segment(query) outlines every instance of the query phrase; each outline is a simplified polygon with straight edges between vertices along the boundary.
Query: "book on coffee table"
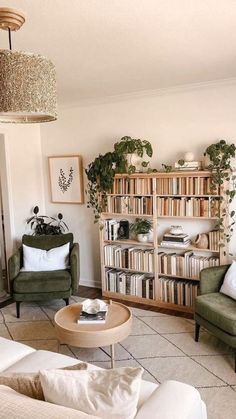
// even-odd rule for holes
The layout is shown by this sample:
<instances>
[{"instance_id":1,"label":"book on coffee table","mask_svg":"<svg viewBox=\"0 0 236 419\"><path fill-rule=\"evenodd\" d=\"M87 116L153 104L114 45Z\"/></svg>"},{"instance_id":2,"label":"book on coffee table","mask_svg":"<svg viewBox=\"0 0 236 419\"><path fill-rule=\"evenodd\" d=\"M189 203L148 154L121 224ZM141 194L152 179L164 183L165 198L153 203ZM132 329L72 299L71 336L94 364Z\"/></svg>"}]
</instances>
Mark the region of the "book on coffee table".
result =
<instances>
[{"instance_id":1,"label":"book on coffee table","mask_svg":"<svg viewBox=\"0 0 236 419\"><path fill-rule=\"evenodd\" d=\"M100 311L94 314L83 312L85 311L82 311L78 320L77 319L77 323L86 324L101 324L105 323L106 319L107 311Z\"/></svg>"}]
</instances>

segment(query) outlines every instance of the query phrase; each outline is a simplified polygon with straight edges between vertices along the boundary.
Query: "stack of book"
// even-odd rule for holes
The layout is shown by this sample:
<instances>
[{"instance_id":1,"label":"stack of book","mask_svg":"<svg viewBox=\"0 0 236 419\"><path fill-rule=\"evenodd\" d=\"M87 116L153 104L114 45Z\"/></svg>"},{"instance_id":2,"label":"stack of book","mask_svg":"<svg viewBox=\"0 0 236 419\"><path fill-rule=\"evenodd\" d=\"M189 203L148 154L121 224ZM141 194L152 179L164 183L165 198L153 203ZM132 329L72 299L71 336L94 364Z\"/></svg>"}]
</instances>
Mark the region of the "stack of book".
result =
<instances>
[{"instance_id":1,"label":"stack of book","mask_svg":"<svg viewBox=\"0 0 236 419\"><path fill-rule=\"evenodd\" d=\"M175 168L178 170L192 171L193 170L201 170L202 168L202 162L200 161L193 161L187 162L187 161L182 165L181 165L177 162L175 162Z\"/></svg>"},{"instance_id":2,"label":"stack of book","mask_svg":"<svg viewBox=\"0 0 236 419\"><path fill-rule=\"evenodd\" d=\"M104 324L106 320L107 311L101 311L94 314L87 313L83 311L82 311L78 320L77 323L82 324Z\"/></svg>"},{"instance_id":3,"label":"stack of book","mask_svg":"<svg viewBox=\"0 0 236 419\"><path fill-rule=\"evenodd\" d=\"M163 239L160 245L164 247L171 247L186 248L190 245L191 241L189 236L186 234L181 234L175 235L170 233L166 233L163 235Z\"/></svg>"}]
</instances>

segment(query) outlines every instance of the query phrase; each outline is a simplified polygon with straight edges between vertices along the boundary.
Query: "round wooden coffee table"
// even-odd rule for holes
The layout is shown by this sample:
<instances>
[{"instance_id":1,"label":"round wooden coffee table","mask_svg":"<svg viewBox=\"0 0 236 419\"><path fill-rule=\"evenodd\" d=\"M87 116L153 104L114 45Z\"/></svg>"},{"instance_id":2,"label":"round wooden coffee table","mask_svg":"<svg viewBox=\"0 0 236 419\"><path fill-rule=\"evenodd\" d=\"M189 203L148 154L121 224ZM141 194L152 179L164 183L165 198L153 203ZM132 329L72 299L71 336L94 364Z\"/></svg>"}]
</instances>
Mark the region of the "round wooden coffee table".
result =
<instances>
[{"instance_id":1,"label":"round wooden coffee table","mask_svg":"<svg viewBox=\"0 0 236 419\"><path fill-rule=\"evenodd\" d=\"M115 358L114 345L115 344L125 339L130 334L132 323L132 314L130 309L124 305L116 302L110 302L105 324L83 324L77 323L82 309L82 305L78 303L66 306L57 312L54 318L56 331L58 339L61 343L83 348L93 348L111 345L111 366L114 367Z\"/></svg>"}]
</instances>

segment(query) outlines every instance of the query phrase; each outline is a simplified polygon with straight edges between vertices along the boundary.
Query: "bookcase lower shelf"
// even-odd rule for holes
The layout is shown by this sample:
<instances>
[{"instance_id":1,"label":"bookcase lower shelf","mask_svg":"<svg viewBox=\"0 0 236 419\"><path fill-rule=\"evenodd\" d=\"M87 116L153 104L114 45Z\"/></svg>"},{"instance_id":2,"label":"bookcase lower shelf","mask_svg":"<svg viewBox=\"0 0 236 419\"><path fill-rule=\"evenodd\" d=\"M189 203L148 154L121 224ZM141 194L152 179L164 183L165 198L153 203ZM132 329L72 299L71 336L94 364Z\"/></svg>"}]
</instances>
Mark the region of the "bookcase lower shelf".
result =
<instances>
[{"instance_id":1,"label":"bookcase lower shelf","mask_svg":"<svg viewBox=\"0 0 236 419\"><path fill-rule=\"evenodd\" d=\"M102 295L103 297L107 297L113 299L127 301L135 303L144 304L150 306L166 309L174 310L182 312L191 313L193 313L193 307L170 303L162 302L164 301L154 299L150 299L134 296L103 290Z\"/></svg>"}]
</instances>

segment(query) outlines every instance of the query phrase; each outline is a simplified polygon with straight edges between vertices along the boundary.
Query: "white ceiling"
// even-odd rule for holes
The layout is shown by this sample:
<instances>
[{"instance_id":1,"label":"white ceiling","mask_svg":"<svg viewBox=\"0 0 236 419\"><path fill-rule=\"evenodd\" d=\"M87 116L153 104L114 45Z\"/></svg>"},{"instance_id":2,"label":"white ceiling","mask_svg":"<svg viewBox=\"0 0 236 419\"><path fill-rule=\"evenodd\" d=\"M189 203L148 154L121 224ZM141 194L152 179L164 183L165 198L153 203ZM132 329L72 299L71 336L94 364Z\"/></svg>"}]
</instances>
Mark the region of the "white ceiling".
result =
<instances>
[{"instance_id":1,"label":"white ceiling","mask_svg":"<svg viewBox=\"0 0 236 419\"><path fill-rule=\"evenodd\" d=\"M13 49L40 53L52 59L57 70L59 101L63 103L71 103L90 98L97 98L152 89L159 89L184 84L204 82L211 80L231 78L236 76L236 0L8 0L1 2L1 6L19 8L27 14L26 23L20 31L13 34ZM0 47L7 48L7 33L2 31Z\"/></svg>"}]
</instances>

